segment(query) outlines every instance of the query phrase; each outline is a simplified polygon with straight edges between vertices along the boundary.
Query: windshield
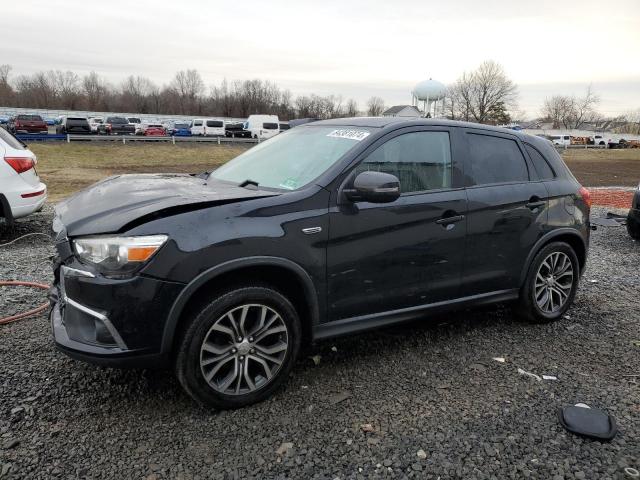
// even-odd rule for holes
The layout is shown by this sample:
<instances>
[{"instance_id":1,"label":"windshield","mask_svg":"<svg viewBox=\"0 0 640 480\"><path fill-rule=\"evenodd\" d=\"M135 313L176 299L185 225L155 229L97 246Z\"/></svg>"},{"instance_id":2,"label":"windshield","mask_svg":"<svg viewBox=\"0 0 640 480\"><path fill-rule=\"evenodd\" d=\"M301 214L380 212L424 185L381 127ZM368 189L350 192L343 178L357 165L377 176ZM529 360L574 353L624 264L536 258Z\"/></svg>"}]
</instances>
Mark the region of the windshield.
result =
<instances>
[{"instance_id":1,"label":"windshield","mask_svg":"<svg viewBox=\"0 0 640 480\"><path fill-rule=\"evenodd\" d=\"M291 129L285 133L274 137L250 149L213 172L210 177L239 184L247 180L255 181L262 187L293 190L303 187L319 176L335 163L347 152L370 134L370 130L361 128L340 129L330 126Z\"/></svg>"},{"instance_id":2,"label":"windshield","mask_svg":"<svg viewBox=\"0 0 640 480\"><path fill-rule=\"evenodd\" d=\"M118 124L127 124L129 123L127 119L120 117L111 117L107 119L107 123Z\"/></svg>"},{"instance_id":3,"label":"windshield","mask_svg":"<svg viewBox=\"0 0 640 480\"><path fill-rule=\"evenodd\" d=\"M189 124L187 123L176 123L175 125L174 123L174 128L179 129L187 129L189 128Z\"/></svg>"},{"instance_id":4,"label":"windshield","mask_svg":"<svg viewBox=\"0 0 640 480\"><path fill-rule=\"evenodd\" d=\"M42 121L42 118L38 115L19 115L15 118L19 120L34 121Z\"/></svg>"}]
</instances>

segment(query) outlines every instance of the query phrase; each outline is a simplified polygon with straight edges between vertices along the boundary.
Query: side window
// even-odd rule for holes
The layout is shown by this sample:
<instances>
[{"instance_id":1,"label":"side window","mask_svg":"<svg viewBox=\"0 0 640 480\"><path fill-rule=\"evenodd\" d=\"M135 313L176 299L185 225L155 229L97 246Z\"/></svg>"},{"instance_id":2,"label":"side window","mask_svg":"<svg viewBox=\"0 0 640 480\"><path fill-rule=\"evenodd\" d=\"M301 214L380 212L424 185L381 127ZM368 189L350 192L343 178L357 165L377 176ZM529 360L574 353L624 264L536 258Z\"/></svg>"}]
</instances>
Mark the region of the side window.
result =
<instances>
[{"instance_id":1,"label":"side window","mask_svg":"<svg viewBox=\"0 0 640 480\"><path fill-rule=\"evenodd\" d=\"M480 134L469 133L468 137L471 166L471 176L476 185L511 182L524 182L529 180L528 172L525 159L516 141L510 139Z\"/></svg>"},{"instance_id":2,"label":"side window","mask_svg":"<svg viewBox=\"0 0 640 480\"><path fill-rule=\"evenodd\" d=\"M401 193L408 193L447 188L451 188L451 177L452 165L449 135L447 132L413 132L400 135L391 139L372 152L356 169L357 174L363 171L376 171L393 174L400 180Z\"/></svg>"},{"instance_id":3,"label":"side window","mask_svg":"<svg viewBox=\"0 0 640 480\"><path fill-rule=\"evenodd\" d=\"M525 147L532 161L539 176L541 180L546 180L555 178L554 172L542 154L534 147L530 145L525 143Z\"/></svg>"},{"instance_id":4,"label":"side window","mask_svg":"<svg viewBox=\"0 0 640 480\"><path fill-rule=\"evenodd\" d=\"M202 126L202 122L201 120L197 120L193 122L193 125L196 126Z\"/></svg>"}]
</instances>

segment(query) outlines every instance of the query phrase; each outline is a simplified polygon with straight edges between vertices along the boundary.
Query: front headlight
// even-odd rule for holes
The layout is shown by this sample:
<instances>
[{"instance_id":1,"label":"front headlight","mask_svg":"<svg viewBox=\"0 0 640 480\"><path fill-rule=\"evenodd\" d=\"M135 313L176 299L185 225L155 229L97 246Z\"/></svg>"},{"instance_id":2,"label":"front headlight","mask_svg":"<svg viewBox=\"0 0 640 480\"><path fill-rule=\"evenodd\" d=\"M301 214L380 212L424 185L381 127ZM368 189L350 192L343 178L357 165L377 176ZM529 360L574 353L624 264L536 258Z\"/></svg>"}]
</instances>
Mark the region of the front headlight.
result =
<instances>
[{"instance_id":1,"label":"front headlight","mask_svg":"<svg viewBox=\"0 0 640 480\"><path fill-rule=\"evenodd\" d=\"M73 240L73 249L80 260L95 267L102 273L108 276L125 276L131 273L147 262L166 241L168 237L164 235L154 235L150 236L108 237L93 237L81 238Z\"/></svg>"}]
</instances>

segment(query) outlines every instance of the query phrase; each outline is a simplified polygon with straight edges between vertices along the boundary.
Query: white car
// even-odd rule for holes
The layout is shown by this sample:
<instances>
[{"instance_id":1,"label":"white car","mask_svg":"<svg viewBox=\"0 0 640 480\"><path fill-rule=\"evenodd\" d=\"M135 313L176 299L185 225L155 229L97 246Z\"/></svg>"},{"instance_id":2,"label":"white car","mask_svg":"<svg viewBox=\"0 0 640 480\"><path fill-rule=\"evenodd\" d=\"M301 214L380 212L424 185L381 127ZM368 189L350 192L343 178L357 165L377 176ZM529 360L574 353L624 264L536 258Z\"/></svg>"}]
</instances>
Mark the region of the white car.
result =
<instances>
[{"instance_id":1,"label":"white car","mask_svg":"<svg viewBox=\"0 0 640 480\"><path fill-rule=\"evenodd\" d=\"M12 224L14 219L23 217L40 210L45 202L47 197L46 185L40 181L35 168L37 163L36 156L25 145L4 129L0 127L0 218L4 218L6 223Z\"/></svg>"},{"instance_id":2,"label":"white car","mask_svg":"<svg viewBox=\"0 0 640 480\"><path fill-rule=\"evenodd\" d=\"M104 119L101 117L93 117L88 119L92 134L93 133L98 133L98 126L103 123L104 123Z\"/></svg>"}]
</instances>

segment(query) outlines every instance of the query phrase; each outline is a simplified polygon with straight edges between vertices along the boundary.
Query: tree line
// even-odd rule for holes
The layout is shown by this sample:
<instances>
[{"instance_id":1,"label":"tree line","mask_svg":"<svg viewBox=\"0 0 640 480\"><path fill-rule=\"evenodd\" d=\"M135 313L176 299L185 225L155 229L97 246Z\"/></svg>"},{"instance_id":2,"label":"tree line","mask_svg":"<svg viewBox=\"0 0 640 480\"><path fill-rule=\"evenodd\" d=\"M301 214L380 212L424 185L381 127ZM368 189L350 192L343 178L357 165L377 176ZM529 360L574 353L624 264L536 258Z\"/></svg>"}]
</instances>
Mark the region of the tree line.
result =
<instances>
[{"instance_id":1,"label":"tree line","mask_svg":"<svg viewBox=\"0 0 640 480\"><path fill-rule=\"evenodd\" d=\"M277 114L281 119L350 117L359 115L380 116L387 108L383 98L376 96L369 97L362 111L354 99L344 99L339 95L302 95L294 97L291 92L271 82L258 79L227 81L208 87L197 70L189 69L177 72L168 84L160 86L146 77L131 75L118 84L112 84L95 72L81 76L73 72L56 70L42 71L29 75L12 75L11 65L0 65L0 105L11 107L96 111L131 112L154 115L218 116L243 118L256 113ZM487 60L474 70L466 71L448 87L444 103L446 116L450 119L497 125L523 120L526 114L518 109L518 88L498 62ZM614 120L619 128L631 133L640 130L638 119L640 110L608 120L596 110L600 100L589 85L584 96L553 95L544 99L539 120L552 123L554 128L579 129L587 124L598 125Z\"/></svg>"},{"instance_id":2,"label":"tree line","mask_svg":"<svg viewBox=\"0 0 640 480\"><path fill-rule=\"evenodd\" d=\"M147 77L131 75L118 84L111 84L95 72L82 76L70 71L42 71L29 75L11 75L13 69L8 65L0 65L0 105L13 107L72 110L134 112L142 114L153 114L238 117L243 118L256 113L276 114L282 119L303 118L309 117L322 119L360 115L359 106L353 98L345 100L339 95L322 96L313 94L294 97L290 91L279 87L275 83L258 79L230 81L225 81L207 88L198 70L190 69L177 72L167 85L159 86Z\"/></svg>"}]
</instances>

